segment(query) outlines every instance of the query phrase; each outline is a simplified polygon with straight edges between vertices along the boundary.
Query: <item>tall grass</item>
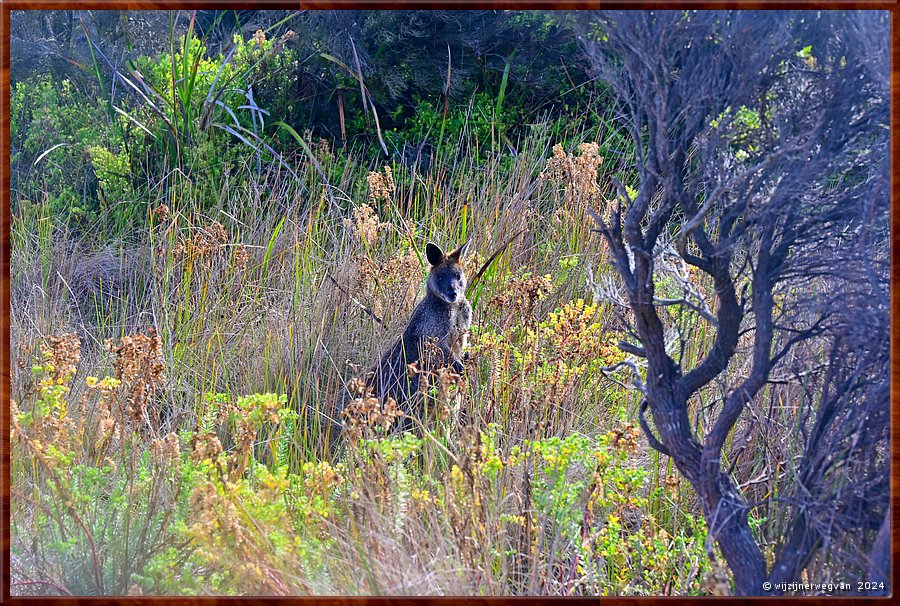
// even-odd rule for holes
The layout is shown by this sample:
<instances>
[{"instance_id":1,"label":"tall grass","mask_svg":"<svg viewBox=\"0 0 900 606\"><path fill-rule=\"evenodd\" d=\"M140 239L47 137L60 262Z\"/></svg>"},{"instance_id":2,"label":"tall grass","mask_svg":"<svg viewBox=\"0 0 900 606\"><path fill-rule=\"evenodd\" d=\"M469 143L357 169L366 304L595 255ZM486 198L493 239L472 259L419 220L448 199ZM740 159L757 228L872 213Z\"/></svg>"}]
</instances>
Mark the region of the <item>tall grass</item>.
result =
<instances>
[{"instance_id":1,"label":"tall grass","mask_svg":"<svg viewBox=\"0 0 900 606\"><path fill-rule=\"evenodd\" d=\"M304 140L305 154L263 163L249 157L240 172L222 175L211 200L209 187L172 167L151 189L145 229L99 249L72 236L41 208L13 218L12 299L13 396L18 412L13 453L13 580L15 593L196 593L467 594L698 593L710 563L695 503L667 461L648 449L632 423L639 399L601 369L621 359L614 308L590 284L612 270L585 211L607 203L609 177L622 163L604 161L594 168L594 190L542 174L558 155L547 124L536 124L515 145L516 152L466 133L438 153L426 172L400 164L373 167L320 141ZM426 241L451 246L472 237L471 276L507 242L473 289L474 323L466 381L444 395L461 405L448 419L426 423L419 437L386 436L374 430L354 443L340 435L340 405L350 379L361 376L401 332L424 287ZM133 392L145 375L98 388L98 381L121 374L123 343L150 327L157 332L165 382L149 384L146 416L134 413ZM47 336L76 333L79 355L68 376L48 368ZM607 134L573 130L562 135L568 160L576 163L578 146ZM711 338L696 318L682 327L696 338L689 356L700 356ZM46 436L69 435L68 450L47 451ZM101 418L121 432L98 447ZM77 496L60 506L43 494ZM142 369L157 363L145 350ZM600 146L600 155L623 151Z\"/></svg>"}]
</instances>

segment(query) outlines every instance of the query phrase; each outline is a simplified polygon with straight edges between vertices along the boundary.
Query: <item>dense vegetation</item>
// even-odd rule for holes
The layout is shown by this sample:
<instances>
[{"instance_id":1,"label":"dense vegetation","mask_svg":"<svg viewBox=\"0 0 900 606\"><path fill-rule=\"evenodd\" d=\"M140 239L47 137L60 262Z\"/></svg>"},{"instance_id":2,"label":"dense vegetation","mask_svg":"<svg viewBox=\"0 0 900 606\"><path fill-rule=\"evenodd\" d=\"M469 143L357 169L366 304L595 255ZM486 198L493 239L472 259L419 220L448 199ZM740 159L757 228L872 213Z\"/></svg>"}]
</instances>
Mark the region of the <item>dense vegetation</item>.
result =
<instances>
[{"instance_id":1,"label":"dense vegetation","mask_svg":"<svg viewBox=\"0 0 900 606\"><path fill-rule=\"evenodd\" d=\"M64 66L17 67L14 43L11 109L12 185L12 582L14 594L438 594L667 595L730 594L736 587L692 479L643 437L647 357L635 340L615 239L598 237L596 227L645 194L644 134L629 132L612 78L597 77L598 60L583 40L611 43L602 18L556 13L485 11L167 13L155 31L159 49L133 39L138 17L123 15L108 41L93 14L62 10L46 14L44 36L82 46ZM439 376L432 422L399 436L377 401L360 392L341 412L342 395L400 333L424 287L426 241L452 247L471 237L474 244L468 267L474 316L465 374ZM803 434L818 426L824 340L790 355L796 374L766 381L726 439L727 474L745 497L760 502L744 514L761 556L771 565L791 527L788 512L773 505L802 474ZM663 246L649 280L665 311L658 320L684 369L699 365L717 342L720 283ZM877 528L833 535L840 547L808 551L802 577L824 583L864 577ZM752 161L764 150L773 116L749 103L702 127L726 134L731 162ZM797 26L783 73L835 67L804 42ZM684 405L701 427L723 387L713 383ZM872 222L877 274L882 273L881 206ZM750 350L740 347L731 369L742 373ZM886 471L884 449L865 455ZM880 522L887 501L875 500L871 512ZM34 15L14 15L13 33Z\"/></svg>"}]
</instances>

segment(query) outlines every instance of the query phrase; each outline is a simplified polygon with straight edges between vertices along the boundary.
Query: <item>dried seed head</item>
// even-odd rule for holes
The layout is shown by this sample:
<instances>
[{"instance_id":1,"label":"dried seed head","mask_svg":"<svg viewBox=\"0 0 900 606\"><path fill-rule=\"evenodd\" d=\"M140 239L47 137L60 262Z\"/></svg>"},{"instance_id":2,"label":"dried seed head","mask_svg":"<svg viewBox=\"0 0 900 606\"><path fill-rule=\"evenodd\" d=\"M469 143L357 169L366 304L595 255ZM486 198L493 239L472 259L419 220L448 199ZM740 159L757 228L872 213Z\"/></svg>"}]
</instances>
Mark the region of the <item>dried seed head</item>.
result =
<instances>
[{"instance_id":1,"label":"dried seed head","mask_svg":"<svg viewBox=\"0 0 900 606\"><path fill-rule=\"evenodd\" d=\"M604 159L599 153L599 145L595 142L590 143L583 143L578 146L579 155L565 153L562 145L556 144L552 149L552 157L548 158L545 168L539 176L540 183L553 183L564 188L564 200L567 206L574 208L574 204L584 208L584 202L588 202L592 206L598 206L597 202L600 192L600 187L597 181L597 172ZM566 215L558 215L557 220L562 219ZM601 211L607 210L601 207Z\"/></svg>"},{"instance_id":2,"label":"dried seed head","mask_svg":"<svg viewBox=\"0 0 900 606\"><path fill-rule=\"evenodd\" d=\"M365 203L364 205L357 207L353 210L353 220L345 219L344 224L346 228L350 229L353 234L359 241L364 242L369 245L373 244L377 239L380 231L382 231L390 224L380 222L377 215L372 207Z\"/></svg>"},{"instance_id":3,"label":"dried seed head","mask_svg":"<svg viewBox=\"0 0 900 606\"><path fill-rule=\"evenodd\" d=\"M129 335L122 338L118 346L110 340L106 341L106 349L115 355L113 366L118 380L128 384L129 392L127 411L134 422L140 424L147 418L147 406L150 396L165 382L165 367L162 355L162 342L155 330L152 326L145 334Z\"/></svg>"},{"instance_id":4,"label":"dried seed head","mask_svg":"<svg viewBox=\"0 0 900 606\"><path fill-rule=\"evenodd\" d=\"M379 172L369 172L367 176L367 181L370 191L370 199L374 202L381 200L390 200L396 191L396 187L390 166L385 166L383 174Z\"/></svg>"},{"instance_id":5,"label":"dried seed head","mask_svg":"<svg viewBox=\"0 0 900 606\"><path fill-rule=\"evenodd\" d=\"M245 267L249 260L249 249L246 245L242 244L237 244L234 249L233 257L235 267L239 269Z\"/></svg>"},{"instance_id":6,"label":"dried seed head","mask_svg":"<svg viewBox=\"0 0 900 606\"><path fill-rule=\"evenodd\" d=\"M179 440L177 435L173 431L161 439L154 439L151 443L151 450L154 456L161 462L177 462L180 457Z\"/></svg>"},{"instance_id":7,"label":"dried seed head","mask_svg":"<svg viewBox=\"0 0 900 606\"><path fill-rule=\"evenodd\" d=\"M360 438L371 436L378 430L384 431L388 430L395 420L404 415L393 398L389 397L383 405L378 398L374 396L372 388L360 379L353 379L348 385L355 396L340 413L344 423L344 431L352 443L356 443Z\"/></svg>"},{"instance_id":8,"label":"dried seed head","mask_svg":"<svg viewBox=\"0 0 900 606\"><path fill-rule=\"evenodd\" d=\"M75 375L76 367L80 360L80 342L76 333L68 333L58 336L52 336L45 338L41 344L41 349L45 362L50 364L52 368L50 374L55 380L63 382L67 381Z\"/></svg>"},{"instance_id":9,"label":"dried seed head","mask_svg":"<svg viewBox=\"0 0 900 606\"><path fill-rule=\"evenodd\" d=\"M223 452L223 447L218 437L212 431L204 434L195 435L192 441L193 448L190 457L192 462L199 463L206 461L216 461Z\"/></svg>"}]
</instances>

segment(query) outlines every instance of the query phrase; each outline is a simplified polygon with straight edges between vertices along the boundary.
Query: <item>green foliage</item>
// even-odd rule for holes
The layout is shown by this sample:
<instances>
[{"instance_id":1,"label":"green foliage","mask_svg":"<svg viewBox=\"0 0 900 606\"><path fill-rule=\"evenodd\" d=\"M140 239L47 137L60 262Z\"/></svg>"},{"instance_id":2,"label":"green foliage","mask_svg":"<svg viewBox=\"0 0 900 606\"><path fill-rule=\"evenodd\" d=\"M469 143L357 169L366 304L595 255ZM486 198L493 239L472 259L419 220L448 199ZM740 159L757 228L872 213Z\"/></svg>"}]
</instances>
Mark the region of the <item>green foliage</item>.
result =
<instances>
[{"instance_id":1,"label":"green foliage","mask_svg":"<svg viewBox=\"0 0 900 606\"><path fill-rule=\"evenodd\" d=\"M112 153L109 149L101 146L89 146L87 150L94 172L98 179L101 195L106 201L121 201L126 199L131 192L130 174L131 164L127 151L117 154Z\"/></svg>"},{"instance_id":2,"label":"green foliage","mask_svg":"<svg viewBox=\"0 0 900 606\"><path fill-rule=\"evenodd\" d=\"M462 153L478 163L497 153L508 166L530 132L527 125L551 109L554 115L553 135L560 136L572 116L596 116L586 108L590 97L585 74L570 63L566 79L545 77L576 50L567 20L543 14L496 11L457 15L458 22L429 11L412 11L402 28L402 46L392 42L398 34L382 28L395 23L400 13L309 14L294 16L281 36L260 31L246 40L238 33L222 52L210 52L205 35L198 36L193 18L174 16L172 21L189 22L186 34L177 38L172 27L163 53L133 57L115 73L103 52L103 41L95 40L90 48L95 89L75 90L68 79L59 84L42 75L15 85L12 104L14 207L46 200L54 217L107 238L141 225L148 213L143 201L163 178L191 181L177 197L199 189L204 210L224 179L259 171L272 161L293 172L297 167L286 156L296 148L295 139L276 123L289 125L314 147L322 150L321 133L334 140L340 132L354 147L361 144L367 159L383 159L382 137L390 157L407 164L422 156L426 167L455 160ZM430 69L434 56L423 51L435 44L434 27L446 32L452 58L450 94L440 94L446 75ZM357 53L333 36L332 26L349 26ZM336 125L335 96L339 97L345 121ZM546 104L547 99L564 92L564 105ZM325 169L340 175L345 157ZM371 99L361 102L359 75ZM475 57L482 63L477 71L469 67ZM545 48L539 57L526 49ZM373 120L373 111L379 115L380 128ZM318 106L327 97L328 107Z\"/></svg>"},{"instance_id":3,"label":"green foliage","mask_svg":"<svg viewBox=\"0 0 900 606\"><path fill-rule=\"evenodd\" d=\"M605 329L601 320L601 308L578 299L566 303L548 314L545 319L532 326L527 324L510 327L506 332L473 326L472 335L473 351L485 356L489 367L503 360L509 364L509 372L514 376L521 376L528 387L528 394L547 407L548 413L571 395L576 386L580 385L589 389L603 379L601 367L611 366L622 360L622 353L616 348L614 336ZM522 289L522 284L532 280L526 273L516 278L510 286L514 291Z\"/></svg>"},{"instance_id":4,"label":"green foliage","mask_svg":"<svg viewBox=\"0 0 900 606\"><path fill-rule=\"evenodd\" d=\"M288 70L297 62L296 53L281 40L271 40L260 34L248 41L236 36L230 52L209 57L204 41L188 32L177 45L172 43L173 52L135 58L129 70L119 73L120 87L126 94L115 99L103 99L105 88L99 93L78 90L68 78L59 83L43 74L15 84L11 98L11 124L14 208L43 202L44 197L52 215L83 229L100 222L100 232L109 235L108 227L134 226L147 216L141 202L156 184L137 175L163 175L176 166L184 176L210 188L228 174L245 170L256 162L277 157L273 146L263 142L270 107L289 118L294 107Z\"/></svg>"},{"instance_id":5,"label":"green foliage","mask_svg":"<svg viewBox=\"0 0 900 606\"><path fill-rule=\"evenodd\" d=\"M285 115L290 101L290 81L285 72L296 62L296 53L279 41L269 39L260 31L249 41L236 34L229 52L213 56L208 53L204 39L196 37L191 27L178 45L173 44L170 52L154 57L138 57L124 78L139 83L148 93L137 92L138 105L135 120L145 128L154 144L158 162L162 161L164 166L178 166L184 173L212 182L252 161L277 157L272 147L263 140L267 115ZM159 166L151 165L150 172L158 172Z\"/></svg>"},{"instance_id":6,"label":"green foliage","mask_svg":"<svg viewBox=\"0 0 900 606\"><path fill-rule=\"evenodd\" d=\"M91 392L78 402L69 395L78 355L75 349L75 356L62 364L60 355L46 355L47 362L32 367L37 386L33 401L20 403L29 409L14 414L12 435L19 456L27 454L34 464L27 478L20 476L14 501L23 500L37 505L32 518L13 516L13 533L41 538L48 546L43 571L51 578L65 579L66 590L77 595L124 594L135 581L134 573L140 572L150 557L169 540L169 527L175 518L183 482L169 455L162 455L162 440L150 444L136 431L105 425L107 417L99 417L100 428L86 427L85 411L99 409L108 411L109 397L121 387L121 382L108 377L100 381L90 377ZM25 545L18 543L11 549L24 557ZM114 442L118 450L117 455L107 456L108 447ZM14 467L21 470L25 461L16 456Z\"/></svg>"},{"instance_id":7,"label":"green foliage","mask_svg":"<svg viewBox=\"0 0 900 606\"><path fill-rule=\"evenodd\" d=\"M701 525L692 525L686 533L673 538L651 515L645 513L648 502L643 489L649 473L633 463L630 454L636 452L639 433L633 426L623 424L622 428L610 432L593 440L576 434L560 438L553 438L529 444L536 461L535 498L539 515L547 516L564 542L556 541L553 545L575 546L578 556L573 576L585 576L583 582L602 587L603 595L659 595L669 579L685 573L684 566L699 566L701 572L707 565L704 541L705 531ZM696 592L700 587L695 584L686 591ZM633 575L633 570L642 570L641 576Z\"/></svg>"},{"instance_id":8,"label":"green foliage","mask_svg":"<svg viewBox=\"0 0 900 606\"><path fill-rule=\"evenodd\" d=\"M128 199L130 168L120 125L111 120L98 103L89 99L68 79L56 82L48 75L36 75L13 86L10 99L11 173L11 204L14 212L27 212L27 207L43 204L53 216L63 221L74 219L82 224L96 217L103 203L107 207ZM111 180L115 182L112 188L104 189L104 185L109 186ZM99 178L98 171L106 180L105 184Z\"/></svg>"}]
</instances>

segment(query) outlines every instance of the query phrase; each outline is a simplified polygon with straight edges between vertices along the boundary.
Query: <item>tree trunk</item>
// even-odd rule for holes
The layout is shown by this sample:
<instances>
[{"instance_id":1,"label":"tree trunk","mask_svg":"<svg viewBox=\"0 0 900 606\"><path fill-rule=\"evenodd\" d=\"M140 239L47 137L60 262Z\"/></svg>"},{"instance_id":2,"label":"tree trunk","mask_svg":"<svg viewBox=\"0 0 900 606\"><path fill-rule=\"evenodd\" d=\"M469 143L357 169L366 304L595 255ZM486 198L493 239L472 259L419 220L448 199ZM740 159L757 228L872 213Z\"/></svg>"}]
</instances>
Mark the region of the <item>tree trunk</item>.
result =
<instances>
[{"instance_id":1,"label":"tree trunk","mask_svg":"<svg viewBox=\"0 0 900 606\"><path fill-rule=\"evenodd\" d=\"M735 592L739 595L766 595L762 585L766 578L766 565L762 554L751 532L747 519L747 507L744 500L728 477L720 469L717 458L705 469L701 464L701 448L694 437L690 427L686 405L669 398L653 399L652 395L648 400L661 440L677 468L693 486L699 496L711 538L717 542L734 576Z\"/></svg>"},{"instance_id":2,"label":"tree trunk","mask_svg":"<svg viewBox=\"0 0 900 606\"><path fill-rule=\"evenodd\" d=\"M764 595L763 583L766 579L766 565L762 554L750 529L747 518L747 507L742 497L725 474L717 469L713 474L705 473L699 485L695 487L700 495L705 517L709 525L709 531L712 537L718 544L733 574L736 595L747 596Z\"/></svg>"}]
</instances>

